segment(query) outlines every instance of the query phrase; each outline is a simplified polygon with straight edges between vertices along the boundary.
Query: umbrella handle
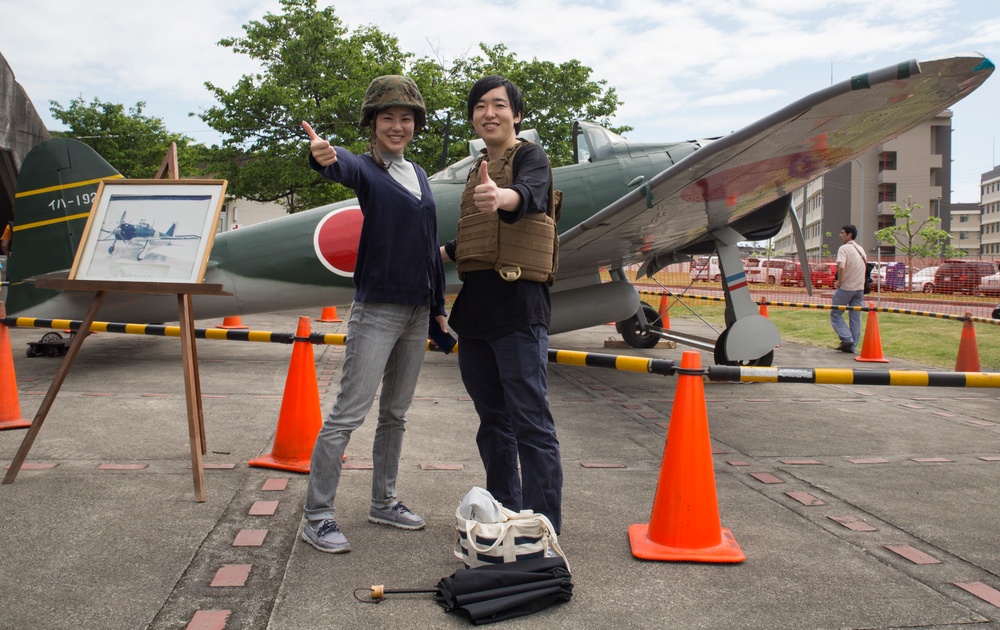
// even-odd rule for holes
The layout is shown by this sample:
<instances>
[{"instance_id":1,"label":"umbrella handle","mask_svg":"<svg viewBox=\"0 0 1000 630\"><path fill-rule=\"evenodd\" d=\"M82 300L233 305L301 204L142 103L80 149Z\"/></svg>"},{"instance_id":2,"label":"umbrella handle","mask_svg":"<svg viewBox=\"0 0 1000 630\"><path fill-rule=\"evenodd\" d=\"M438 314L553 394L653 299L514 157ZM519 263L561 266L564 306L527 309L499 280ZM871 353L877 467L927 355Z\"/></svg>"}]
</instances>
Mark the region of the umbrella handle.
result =
<instances>
[{"instance_id":1,"label":"umbrella handle","mask_svg":"<svg viewBox=\"0 0 1000 630\"><path fill-rule=\"evenodd\" d=\"M372 603L377 604L384 600L386 594L417 594L428 593L433 594L437 592L437 589L387 589L382 585L373 585L370 589L359 588L354 590L354 595L357 600L363 603ZM369 599L364 599L358 596L358 592L369 590Z\"/></svg>"}]
</instances>

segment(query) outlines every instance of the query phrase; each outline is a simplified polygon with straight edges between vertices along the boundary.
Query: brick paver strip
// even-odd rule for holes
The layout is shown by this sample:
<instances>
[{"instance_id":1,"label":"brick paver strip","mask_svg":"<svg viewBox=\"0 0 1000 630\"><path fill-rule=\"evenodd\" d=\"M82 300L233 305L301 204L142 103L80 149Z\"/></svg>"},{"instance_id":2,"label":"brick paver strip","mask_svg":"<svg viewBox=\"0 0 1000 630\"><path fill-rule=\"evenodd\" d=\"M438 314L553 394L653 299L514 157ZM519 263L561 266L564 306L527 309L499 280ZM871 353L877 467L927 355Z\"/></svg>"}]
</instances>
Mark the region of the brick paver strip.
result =
<instances>
[{"instance_id":1,"label":"brick paver strip","mask_svg":"<svg viewBox=\"0 0 1000 630\"><path fill-rule=\"evenodd\" d=\"M278 507L279 501L255 501L248 511L248 515L259 516L270 516L274 514Z\"/></svg>"},{"instance_id":2,"label":"brick paver strip","mask_svg":"<svg viewBox=\"0 0 1000 630\"><path fill-rule=\"evenodd\" d=\"M757 472L755 473L748 473L753 477L759 481L766 484L780 484L785 482L771 473L763 472Z\"/></svg>"},{"instance_id":3,"label":"brick paver strip","mask_svg":"<svg viewBox=\"0 0 1000 630\"><path fill-rule=\"evenodd\" d=\"M624 464L612 463L586 462L580 464L583 468L606 469L616 469L625 468Z\"/></svg>"},{"instance_id":4,"label":"brick paver strip","mask_svg":"<svg viewBox=\"0 0 1000 630\"><path fill-rule=\"evenodd\" d=\"M147 468L148 464L108 464L107 463L98 465L97 470L124 470L128 471L141 470Z\"/></svg>"},{"instance_id":5,"label":"brick paver strip","mask_svg":"<svg viewBox=\"0 0 1000 630\"><path fill-rule=\"evenodd\" d=\"M932 457L928 458L911 458L913 462L924 463L953 463L954 460L949 459L941 457Z\"/></svg>"},{"instance_id":6,"label":"brick paver strip","mask_svg":"<svg viewBox=\"0 0 1000 630\"><path fill-rule=\"evenodd\" d=\"M233 547L258 547L263 545L268 529L242 529L237 534L232 544Z\"/></svg>"},{"instance_id":7,"label":"brick paver strip","mask_svg":"<svg viewBox=\"0 0 1000 630\"><path fill-rule=\"evenodd\" d=\"M820 461L812 459L784 459L778 461L783 464L794 465L818 465L822 463Z\"/></svg>"},{"instance_id":8,"label":"brick paver strip","mask_svg":"<svg viewBox=\"0 0 1000 630\"><path fill-rule=\"evenodd\" d=\"M819 506L826 505L825 502L807 492L794 491L784 493L789 497L807 506Z\"/></svg>"},{"instance_id":9,"label":"brick paver strip","mask_svg":"<svg viewBox=\"0 0 1000 630\"><path fill-rule=\"evenodd\" d=\"M980 456L979 459L985 461L1000 461L1000 456Z\"/></svg>"},{"instance_id":10,"label":"brick paver strip","mask_svg":"<svg viewBox=\"0 0 1000 630\"><path fill-rule=\"evenodd\" d=\"M222 462L216 463L211 463L207 462L203 464L203 469L215 469L222 470L235 469L236 465L235 463L226 463ZM187 467L190 468L190 465Z\"/></svg>"},{"instance_id":11,"label":"brick paver strip","mask_svg":"<svg viewBox=\"0 0 1000 630\"><path fill-rule=\"evenodd\" d=\"M885 548L907 559L916 564L939 564L941 561L909 545L904 544L902 545L886 545Z\"/></svg>"},{"instance_id":12,"label":"brick paver strip","mask_svg":"<svg viewBox=\"0 0 1000 630\"><path fill-rule=\"evenodd\" d=\"M1000 592L993 588L981 582L955 582L954 585L997 607L1000 607Z\"/></svg>"},{"instance_id":13,"label":"brick paver strip","mask_svg":"<svg viewBox=\"0 0 1000 630\"><path fill-rule=\"evenodd\" d=\"M878 464L889 463L889 460L881 458L858 458L854 459L848 459L849 462L855 464Z\"/></svg>"},{"instance_id":14,"label":"brick paver strip","mask_svg":"<svg viewBox=\"0 0 1000 630\"><path fill-rule=\"evenodd\" d=\"M373 470L373 463L347 463L345 462L342 466L343 469L354 470Z\"/></svg>"},{"instance_id":15,"label":"brick paver strip","mask_svg":"<svg viewBox=\"0 0 1000 630\"><path fill-rule=\"evenodd\" d=\"M22 464L20 470L42 470L55 468L59 463L30 463L26 462ZM9 464L4 466L4 469L9 469L10 465Z\"/></svg>"},{"instance_id":16,"label":"brick paver strip","mask_svg":"<svg viewBox=\"0 0 1000 630\"><path fill-rule=\"evenodd\" d=\"M227 621L231 613L231 610L198 610L194 615L189 623L186 627L186 630L224 630Z\"/></svg>"},{"instance_id":17,"label":"brick paver strip","mask_svg":"<svg viewBox=\"0 0 1000 630\"><path fill-rule=\"evenodd\" d=\"M252 564L229 564L221 566L215 575L210 585L212 587L240 587L244 586L249 576Z\"/></svg>"},{"instance_id":18,"label":"brick paver strip","mask_svg":"<svg viewBox=\"0 0 1000 630\"><path fill-rule=\"evenodd\" d=\"M289 478L269 478L264 483L261 488L262 491L283 491L287 489Z\"/></svg>"},{"instance_id":19,"label":"brick paver strip","mask_svg":"<svg viewBox=\"0 0 1000 630\"><path fill-rule=\"evenodd\" d=\"M996 426L996 424L991 422L985 421L973 420L969 420L965 423L975 426L984 427L989 427Z\"/></svg>"},{"instance_id":20,"label":"brick paver strip","mask_svg":"<svg viewBox=\"0 0 1000 630\"><path fill-rule=\"evenodd\" d=\"M426 464L420 464L420 470L431 470L454 471L459 471L464 470L464 465L460 464L454 464L442 463L438 464L424 463Z\"/></svg>"},{"instance_id":21,"label":"brick paver strip","mask_svg":"<svg viewBox=\"0 0 1000 630\"><path fill-rule=\"evenodd\" d=\"M743 461L727 461L728 464L734 466L749 466L750 464L749 462Z\"/></svg>"},{"instance_id":22,"label":"brick paver strip","mask_svg":"<svg viewBox=\"0 0 1000 630\"><path fill-rule=\"evenodd\" d=\"M863 532L878 531L877 528L853 516L829 516L830 519L853 531Z\"/></svg>"}]
</instances>

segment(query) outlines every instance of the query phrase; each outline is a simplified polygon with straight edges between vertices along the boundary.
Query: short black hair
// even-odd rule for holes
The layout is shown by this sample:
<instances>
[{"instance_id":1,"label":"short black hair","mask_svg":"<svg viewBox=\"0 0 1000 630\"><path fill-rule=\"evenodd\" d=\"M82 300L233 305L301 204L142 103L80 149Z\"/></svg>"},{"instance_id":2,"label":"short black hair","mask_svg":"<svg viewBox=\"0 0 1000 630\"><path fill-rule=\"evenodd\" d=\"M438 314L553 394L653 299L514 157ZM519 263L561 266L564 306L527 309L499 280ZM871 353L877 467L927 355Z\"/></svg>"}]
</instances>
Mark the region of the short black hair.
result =
<instances>
[{"instance_id":1,"label":"short black hair","mask_svg":"<svg viewBox=\"0 0 1000 630\"><path fill-rule=\"evenodd\" d=\"M851 224L847 224L842 227L842 231L846 232L850 234L852 239L856 239L858 231L856 227Z\"/></svg>"},{"instance_id":2,"label":"short black hair","mask_svg":"<svg viewBox=\"0 0 1000 630\"><path fill-rule=\"evenodd\" d=\"M467 100L467 119L472 120L474 107L486 93L498 87L504 87L506 92L514 117L523 117L524 100L520 90L513 82L504 77L496 75L488 75L477 81L470 90ZM521 131L521 121L514 124L516 134Z\"/></svg>"}]
</instances>

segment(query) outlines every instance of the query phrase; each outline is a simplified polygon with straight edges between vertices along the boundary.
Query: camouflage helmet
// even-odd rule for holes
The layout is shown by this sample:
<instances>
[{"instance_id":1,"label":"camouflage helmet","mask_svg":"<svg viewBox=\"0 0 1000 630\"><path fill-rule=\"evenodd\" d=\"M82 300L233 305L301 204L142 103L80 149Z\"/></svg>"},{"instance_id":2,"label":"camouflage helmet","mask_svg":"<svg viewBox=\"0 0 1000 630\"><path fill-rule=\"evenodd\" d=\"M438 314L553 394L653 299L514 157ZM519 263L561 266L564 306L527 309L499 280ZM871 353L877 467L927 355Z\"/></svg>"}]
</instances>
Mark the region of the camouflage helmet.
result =
<instances>
[{"instance_id":1,"label":"camouflage helmet","mask_svg":"<svg viewBox=\"0 0 1000 630\"><path fill-rule=\"evenodd\" d=\"M381 111L390 107L399 106L411 108L414 112L415 131L419 131L424 128L426 121L426 112L423 99L414 81L408 77L396 75L387 75L373 79L367 90L361 109L360 124L364 127L370 126L376 114Z\"/></svg>"}]
</instances>

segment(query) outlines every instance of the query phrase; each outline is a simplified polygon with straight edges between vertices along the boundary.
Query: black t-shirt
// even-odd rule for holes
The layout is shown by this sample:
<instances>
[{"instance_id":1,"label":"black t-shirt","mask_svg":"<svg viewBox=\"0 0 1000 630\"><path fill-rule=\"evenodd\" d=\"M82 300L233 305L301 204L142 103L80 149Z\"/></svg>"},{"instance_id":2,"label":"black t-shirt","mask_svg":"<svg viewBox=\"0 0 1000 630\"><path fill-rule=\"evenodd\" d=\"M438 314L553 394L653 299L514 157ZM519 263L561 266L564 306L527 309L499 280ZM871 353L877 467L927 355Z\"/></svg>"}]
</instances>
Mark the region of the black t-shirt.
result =
<instances>
[{"instance_id":1,"label":"black t-shirt","mask_svg":"<svg viewBox=\"0 0 1000 630\"><path fill-rule=\"evenodd\" d=\"M489 341L533 324L541 324L548 328L551 318L551 301L548 283L524 280L504 281L495 270L481 270L467 273L450 315L449 324L462 337ZM541 147L535 144L528 144L518 150L514 157L513 170L513 184L509 186L520 193L523 202L517 211L498 211L499 220L512 223L529 213L538 212L544 213L547 209L550 180L548 159ZM455 250L449 247L449 254Z\"/></svg>"}]
</instances>

